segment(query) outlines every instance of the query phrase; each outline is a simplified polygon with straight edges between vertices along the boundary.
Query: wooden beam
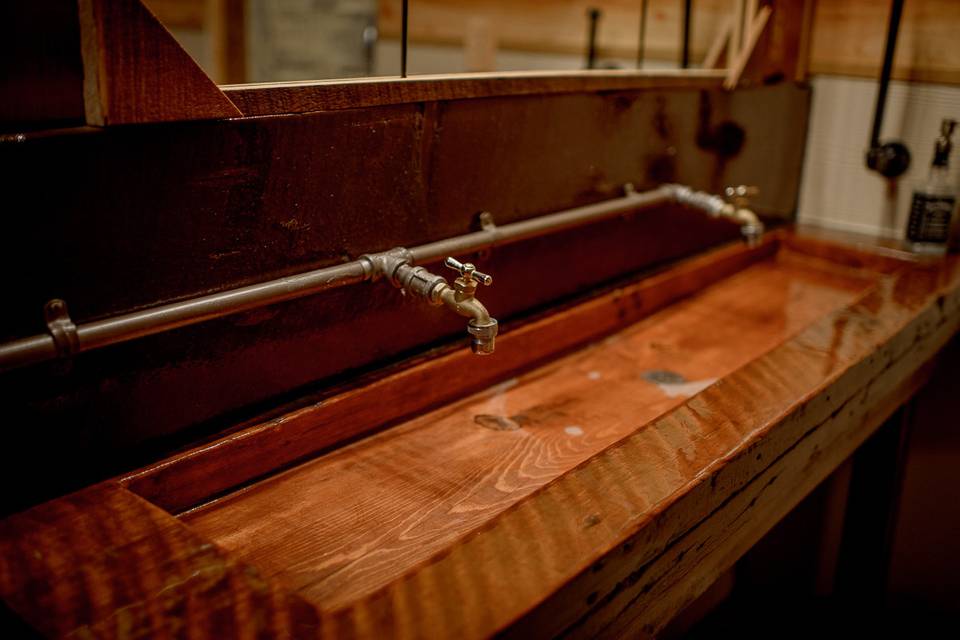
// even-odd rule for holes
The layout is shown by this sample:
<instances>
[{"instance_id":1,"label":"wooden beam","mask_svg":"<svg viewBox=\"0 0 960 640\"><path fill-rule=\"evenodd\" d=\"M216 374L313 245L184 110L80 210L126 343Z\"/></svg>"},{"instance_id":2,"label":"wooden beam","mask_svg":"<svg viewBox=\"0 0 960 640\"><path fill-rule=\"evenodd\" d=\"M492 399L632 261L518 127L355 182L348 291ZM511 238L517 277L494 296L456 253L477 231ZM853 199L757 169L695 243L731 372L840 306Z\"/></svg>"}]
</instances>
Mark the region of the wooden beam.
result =
<instances>
[{"instance_id":1,"label":"wooden beam","mask_svg":"<svg viewBox=\"0 0 960 640\"><path fill-rule=\"evenodd\" d=\"M715 89L721 86L725 74L723 70L649 71L619 70L596 70L592 71L549 71L424 75L405 79L391 78L363 78L354 80L266 83L228 86L222 87L226 95L247 116L299 113L368 107L377 105L504 96L655 89Z\"/></svg>"},{"instance_id":2,"label":"wooden beam","mask_svg":"<svg viewBox=\"0 0 960 640\"><path fill-rule=\"evenodd\" d=\"M206 75L154 16L137 0L79 0L81 48L84 72L83 91L87 123L98 126L120 124L238 117L242 114Z\"/></svg>"},{"instance_id":3,"label":"wooden beam","mask_svg":"<svg viewBox=\"0 0 960 640\"><path fill-rule=\"evenodd\" d=\"M733 41L734 35L734 18L727 18L723 26L710 46L704 59L702 66L706 69L716 69L721 67L720 59L726 54L726 59L729 60L733 59L734 45Z\"/></svg>"},{"instance_id":4,"label":"wooden beam","mask_svg":"<svg viewBox=\"0 0 960 640\"><path fill-rule=\"evenodd\" d=\"M207 9L205 27L212 51L214 80L221 84L235 84L245 82L247 77L246 60L245 0L206 0Z\"/></svg>"},{"instance_id":5,"label":"wooden beam","mask_svg":"<svg viewBox=\"0 0 960 640\"><path fill-rule=\"evenodd\" d=\"M756 52L757 45L771 15L771 8L765 5L748 24L744 44L737 56L730 64L726 71L727 75L724 81L724 89L733 89L740 83L741 77L749 62Z\"/></svg>"}]
</instances>

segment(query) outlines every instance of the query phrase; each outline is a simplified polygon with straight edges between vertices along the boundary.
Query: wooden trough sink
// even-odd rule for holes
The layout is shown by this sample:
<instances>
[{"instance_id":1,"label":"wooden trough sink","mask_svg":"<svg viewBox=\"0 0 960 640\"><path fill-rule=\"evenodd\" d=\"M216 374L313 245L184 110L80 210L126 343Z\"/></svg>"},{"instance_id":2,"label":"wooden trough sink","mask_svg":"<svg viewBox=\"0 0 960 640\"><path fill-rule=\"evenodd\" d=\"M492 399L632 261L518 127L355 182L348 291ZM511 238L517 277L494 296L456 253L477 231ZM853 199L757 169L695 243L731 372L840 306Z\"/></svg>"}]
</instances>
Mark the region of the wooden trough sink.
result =
<instances>
[{"instance_id":1,"label":"wooden trough sink","mask_svg":"<svg viewBox=\"0 0 960 640\"><path fill-rule=\"evenodd\" d=\"M3 535L7 576L28 568L10 568L13 555L27 556L45 541L31 512L45 508L44 525L73 531L86 516L117 530L97 540L139 569L145 554L162 556L145 571L195 603L218 594L230 605L220 613L295 635L480 637L492 634L602 636L656 632L709 585L840 463L925 381L931 359L959 326L957 260L919 262L897 250L789 230L770 233L758 247L725 246L521 324L506 323L494 357L479 359L461 348L337 389L208 445L9 519ZM3 595L16 606L16 585L7 580ZM129 520L152 523L134 536ZM138 603L162 597L145 588ZM81 561L62 572L83 571Z\"/></svg>"}]
</instances>

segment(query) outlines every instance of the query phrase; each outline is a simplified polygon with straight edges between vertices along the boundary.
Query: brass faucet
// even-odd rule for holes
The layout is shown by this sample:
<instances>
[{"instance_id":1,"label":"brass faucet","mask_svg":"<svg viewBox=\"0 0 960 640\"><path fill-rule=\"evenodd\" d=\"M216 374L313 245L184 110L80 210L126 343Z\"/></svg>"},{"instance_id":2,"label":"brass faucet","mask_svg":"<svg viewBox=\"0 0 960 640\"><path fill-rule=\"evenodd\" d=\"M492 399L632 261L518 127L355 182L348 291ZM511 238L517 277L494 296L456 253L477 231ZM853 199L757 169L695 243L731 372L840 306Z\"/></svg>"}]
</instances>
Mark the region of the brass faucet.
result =
<instances>
[{"instance_id":1,"label":"brass faucet","mask_svg":"<svg viewBox=\"0 0 960 640\"><path fill-rule=\"evenodd\" d=\"M495 338L498 332L498 321L490 316L486 308L475 296L478 283L492 285L492 276L479 272L473 264L460 262L452 257L446 258L445 265L461 274L451 285L441 276L432 273L421 266L411 266L413 258L409 250L400 247L386 252L361 256L366 279L375 280L383 276L403 291L423 298L432 305L444 305L459 315L468 318L467 332L472 336L471 347L473 353L480 355L493 354L495 347Z\"/></svg>"},{"instance_id":2,"label":"brass faucet","mask_svg":"<svg viewBox=\"0 0 960 640\"><path fill-rule=\"evenodd\" d=\"M473 338L471 345L472 351L479 355L488 355L494 352L498 325L497 320L491 317L483 304L474 297L478 282L488 286L493 282L492 276L478 271L472 263L462 263L452 257L447 257L444 264L460 274L451 287L445 283L436 289L436 294L439 300L450 309L459 315L470 318L467 329Z\"/></svg>"},{"instance_id":3,"label":"brass faucet","mask_svg":"<svg viewBox=\"0 0 960 640\"><path fill-rule=\"evenodd\" d=\"M695 190L686 186L673 184L664 186L670 193L673 200L687 206L695 208L705 212L712 217L722 217L730 219L740 225L742 234L746 242L750 245L756 245L762 237L764 230L764 224L749 207L750 203L750 198L759 192L756 187L742 185L734 187L728 187L725 191L726 201L722 197Z\"/></svg>"}]
</instances>

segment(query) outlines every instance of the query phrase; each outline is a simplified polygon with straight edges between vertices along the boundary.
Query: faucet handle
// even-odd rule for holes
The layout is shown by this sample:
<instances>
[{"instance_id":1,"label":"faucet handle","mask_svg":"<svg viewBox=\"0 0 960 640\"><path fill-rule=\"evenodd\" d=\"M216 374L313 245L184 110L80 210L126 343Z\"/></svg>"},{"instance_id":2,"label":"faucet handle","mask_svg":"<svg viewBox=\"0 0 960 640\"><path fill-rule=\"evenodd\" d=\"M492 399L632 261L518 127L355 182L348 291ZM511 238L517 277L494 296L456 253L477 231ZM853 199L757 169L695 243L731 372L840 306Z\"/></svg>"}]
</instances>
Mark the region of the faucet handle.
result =
<instances>
[{"instance_id":1,"label":"faucet handle","mask_svg":"<svg viewBox=\"0 0 960 640\"><path fill-rule=\"evenodd\" d=\"M493 280L492 276L481 272L477 271L475 266L471 263L462 263L452 257L447 257L444 262L445 266L458 272L466 281L476 280L485 285L491 285Z\"/></svg>"},{"instance_id":2,"label":"faucet handle","mask_svg":"<svg viewBox=\"0 0 960 640\"><path fill-rule=\"evenodd\" d=\"M727 200L739 208L749 207L751 199L759 194L759 187L750 185L738 185L736 186L729 186L724 190L724 194Z\"/></svg>"}]
</instances>

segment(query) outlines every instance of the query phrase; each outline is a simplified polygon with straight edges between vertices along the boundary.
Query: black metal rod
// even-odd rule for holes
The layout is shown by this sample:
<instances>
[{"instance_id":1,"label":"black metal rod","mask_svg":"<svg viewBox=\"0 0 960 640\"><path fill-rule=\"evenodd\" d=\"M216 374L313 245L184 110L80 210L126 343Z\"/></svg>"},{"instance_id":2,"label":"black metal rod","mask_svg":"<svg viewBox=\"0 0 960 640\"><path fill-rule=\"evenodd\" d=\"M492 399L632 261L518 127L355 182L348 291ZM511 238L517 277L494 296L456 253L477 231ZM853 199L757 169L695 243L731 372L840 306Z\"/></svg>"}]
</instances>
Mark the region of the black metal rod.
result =
<instances>
[{"instance_id":1,"label":"black metal rod","mask_svg":"<svg viewBox=\"0 0 960 640\"><path fill-rule=\"evenodd\" d=\"M681 56L681 68L686 69L689 67L690 53L691 20L692 8L692 0L684 0L683 17L682 55Z\"/></svg>"},{"instance_id":2,"label":"black metal rod","mask_svg":"<svg viewBox=\"0 0 960 640\"><path fill-rule=\"evenodd\" d=\"M407 75L408 36L408 16L409 0L402 0L402 17L401 40L401 77L406 79Z\"/></svg>"},{"instance_id":3,"label":"black metal rod","mask_svg":"<svg viewBox=\"0 0 960 640\"><path fill-rule=\"evenodd\" d=\"M637 64L637 69L642 69L645 55L645 36L647 24L647 18L648 0L641 0L640 11L639 36L638 41Z\"/></svg>"},{"instance_id":4,"label":"black metal rod","mask_svg":"<svg viewBox=\"0 0 960 640\"><path fill-rule=\"evenodd\" d=\"M898 32L903 6L903 0L893 0L891 9L883 63L879 83L877 98L870 141L871 149L880 146L880 133L884 115L886 98L893 64Z\"/></svg>"},{"instance_id":5,"label":"black metal rod","mask_svg":"<svg viewBox=\"0 0 960 640\"><path fill-rule=\"evenodd\" d=\"M597 29L601 11L595 8L590 8L588 11L588 45L586 63L586 69L594 69L596 64L596 49Z\"/></svg>"}]
</instances>

